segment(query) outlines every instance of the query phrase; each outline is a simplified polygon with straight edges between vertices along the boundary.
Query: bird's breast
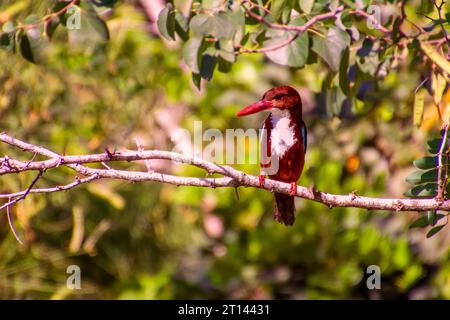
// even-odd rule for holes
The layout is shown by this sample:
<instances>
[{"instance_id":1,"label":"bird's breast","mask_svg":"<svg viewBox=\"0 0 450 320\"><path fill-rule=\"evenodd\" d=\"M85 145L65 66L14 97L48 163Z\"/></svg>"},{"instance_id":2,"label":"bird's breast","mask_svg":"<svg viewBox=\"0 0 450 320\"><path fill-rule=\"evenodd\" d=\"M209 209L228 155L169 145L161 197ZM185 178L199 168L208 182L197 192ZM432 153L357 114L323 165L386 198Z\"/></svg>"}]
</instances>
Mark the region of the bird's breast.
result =
<instances>
[{"instance_id":1,"label":"bird's breast","mask_svg":"<svg viewBox=\"0 0 450 320\"><path fill-rule=\"evenodd\" d=\"M270 137L271 141L271 151L272 155L276 155L281 158L297 143L297 140L292 122L289 116L282 114L277 114L273 113L271 116L271 120L272 128Z\"/></svg>"}]
</instances>

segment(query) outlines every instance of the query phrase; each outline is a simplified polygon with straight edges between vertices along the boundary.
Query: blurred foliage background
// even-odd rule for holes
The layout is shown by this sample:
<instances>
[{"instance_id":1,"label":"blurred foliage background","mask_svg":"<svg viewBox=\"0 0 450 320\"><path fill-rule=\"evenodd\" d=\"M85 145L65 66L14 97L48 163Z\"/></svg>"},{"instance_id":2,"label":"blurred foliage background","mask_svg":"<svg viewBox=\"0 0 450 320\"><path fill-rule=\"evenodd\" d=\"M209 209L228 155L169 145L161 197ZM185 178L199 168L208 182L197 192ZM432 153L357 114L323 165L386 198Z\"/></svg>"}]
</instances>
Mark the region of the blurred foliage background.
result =
<instances>
[{"instance_id":1,"label":"blurred foliage background","mask_svg":"<svg viewBox=\"0 0 450 320\"><path fill-rule=\"evenodd\" d=\"M368 299L450 299L450 235L447 228L429 240L425 238L426 231L407 227L419 214L370 211L350 208L329 208L311 201L295 200L298 213L296 224L290 228L277 224L272 218L272 196L261 190L239 188L239 200L234 189L206 189L151 183L134 184L117 181L100 181L66 192L29 196L12 209L24 246L12 237L5 214L0 215L0 299L42 299L183 299L206 298L247 299L324 299L345 298ZM242 54L229 73L218 73L198 91L192 82L190 71L182 59L182 44L158 37L154 18L142 1L119 1L112 7L102 6L100 15L108 25L110 40L98 46L68 45L61 31L48 49L46 64L34 64L11 52L0 51L0 128L13 136L67 154L86 154L111 149L136 149L135 138L147 149L172 150L171 134L175 128L193 129L194 120L203 120L203 129L258 128L264 116L238 119L233 115L242 107L260 98L264 91L275 85L288 84L300 90L304 103L304 118L309 130L309 142L304 173L299 183L332 193L351 193L372 196L401 197L408 188L404 178L413 170L412 161L427 154L426 141L438 134L441 125L437 109L431 98L426 98L424 120L419 128L412 125L414 92L427 70L407 55L402 66L391 72L357 104L345 110L337 118L329 115L322 90L328 68L319 61L298 69L275 64L260 54ZM45 15L51 1L7 0L0 3L0 26L12 20L21 21L30 14ZM0 191L4 193L26 189L34 175L3 175L0 180ZM151 161L154 169L175 174L205 176L202 171L164 161ZM71 171L62 170L46 173L39 186L70 183L73 179ZM380 265L382 275L381 290L368 290L366 268L371 265ZM82 289L72 291L66 287L68 265L80 265ZM407 9L417 23L426 23L427 19L417 14L424 1L408 1ZM236 168L258 175L259 165L241 165ZM0 153L25 158L20 154L1 144ZM120 166L145 170L144 162ZM445 105L450 103L448 92L443 99Z\"/></svg>"}]
</instances>

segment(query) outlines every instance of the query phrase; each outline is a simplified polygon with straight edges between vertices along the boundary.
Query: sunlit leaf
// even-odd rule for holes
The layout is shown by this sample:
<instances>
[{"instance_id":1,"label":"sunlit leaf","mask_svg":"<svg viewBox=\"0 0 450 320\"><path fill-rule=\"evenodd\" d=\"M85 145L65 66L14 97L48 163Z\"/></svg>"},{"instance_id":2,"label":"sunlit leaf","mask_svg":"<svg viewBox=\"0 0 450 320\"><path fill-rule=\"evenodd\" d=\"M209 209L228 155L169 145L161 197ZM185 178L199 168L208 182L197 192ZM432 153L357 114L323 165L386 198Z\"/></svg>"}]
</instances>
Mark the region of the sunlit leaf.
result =
<instances>
[{"instance_id":1,"label":"sunlit leaf","mask_svg":"<svg viewBox=\"0 0 450 320\"><path fill-rule=\"evenodd\" d=\"M445 77L439 72L433 72L432 77L432 81L433 97L435 104L439 104L441 101L445 90L447 85L447 81Z\"/></svg>"},{"instance_id":2,"label":"sunlit leaf","mask_svg":"<svg viewBox=\"0 0 450 320\"><path fill-rule=\"evenodd\" d=\"M276 63L293 67L301 67L306 63L309 50L309 38L307 32L304 32L289 43L285 45L282 45L297 35L292 31L269 29L266 34L269 39L264 42L264 47L269 48L276 48L275 50L271 50L265 53L269 59ZM304 24L304 21L300 18L296 18L292 24L299 26Z\"/></svg>"},{"instance_id":3,"label":"sunlit leaf","mask_svg":"<svg viewBox=\"0 0 450 320\"><path fill-rule=\"evenodd\" d=\"M424 110L425 90L424 88L420 88L415 94L414 98L413 115L413 124L416 126L420 126L422 122Z\"/></svg>"},{"instance_id":4,"label":"sunlit leaf","mask_svg":"<svg viewBox=\"0 0 450 320\"><path fill-rule=\"evenodd\" d=\"M277 20L279 20L284 10L288 4L288 0L272 0L271 11L273 15L273 17Z\"/></svg>"},{"instance_id":5,"label":"sunlit leaf","mask_svg":"<svg viewBox=\"0 0 450 320\"><path fill-rule=\"evenodd\" d=\"M444 71L449 75L450 75L450 62L444 57L437 52L434 47L425 42L420 42L420 46L423 52L437 65Z\"/></svg>"},{"instance_id":6,"label":"sunlit leaf","mask_svg":"<svg viewBox=\"0 0 450 320\"><path fill-rule=\"evenodd\" d=\"M310 14L313 8L315 0L299 0L299 3L300 7L304 13L309 14Z\"/></svg>"},{"instance_id":7,"label":"sunlit leaf","mask_svg":"<svg viewBox=\"0 0 450 320\"><path fill-rule=\"evenodd\" d=\"M125 199L111 187L107 185L101 184L89 184L87 190L88 188L89 192L103 199L108 202L111 206L118 210L124 209L125 205Z\"/></svg>"},{"instance_id":8,"label":"sunlit leaf","mask_svg":"<svg viewBox=\"0 0 450 320\"><path fill-rule=\"evenodd\" d=\"M350 43L350 36L345 32L341 30L336 27L332 27L328 30L326 40L318 36L313 36L313 44L312 48L328 65L332 71L337 72L345 49L347 48Z\"/></svg>"},{"instance_id":9,"label":"sunlit leaf","mask_svg":"<svg viewBox=\"0 0 450 320\"><path fill-rule=\"evenodd\" d=\"M159 13L157 24L161 35L168 40L175 40L175 14L173 10L173 5L169 2L164 9Z\"/></svg>"},{"instance_id":10,"label":"sunlit leaf","mask_svg":"<svg viewBox=\"0 0 450 320\"><path fill-rule=\"evenodd\" d=\"M233 24L236 31L234 36L234 40L236 43L240 43L245 35L245 16L244 12L241 7L242 6L237 6L237 9L236 9L232 11L231 10L226 12Z\"/></svg>"},{"instance_id":11,"label":"sunlit leaf","mask_svg":"<svg viewBox=\"0 0 450 320\"><path fill-rule=\"evenodd\" d=\"M232 21L228 15L223 12L212 15L208 14L198 14L191 19L190 23L190 27L195 36L203 36L210 35L215 37L219 39L231 39L236 31L235 27Z\"/></svg>"},{"instance_id":12,"label":"sunlit leaf","mask_svg":"<svg viewBox=\"0 0 450 320\"><path fill-rule=\"evenodd\" d=\"M218 51L218 55L225 60L233 64L236 60L236 54L235 56L233 41L231 40L223 40L219 42L220 48Z\"/></svg>"},{"instance_id":13,"label":"sunlit leaf","mask_svg":"<svg viewBox=\"0 0 450 320\"><path fill-rule=\"evenodd\" d=\"M203 39L200 37L193 37L188 41L184 44L183 51L183 58L186 63L189 67L193 73L197 73L197 75L200 71L199 66L199 49L201 48Z\"/></svg>"}]
</instances>

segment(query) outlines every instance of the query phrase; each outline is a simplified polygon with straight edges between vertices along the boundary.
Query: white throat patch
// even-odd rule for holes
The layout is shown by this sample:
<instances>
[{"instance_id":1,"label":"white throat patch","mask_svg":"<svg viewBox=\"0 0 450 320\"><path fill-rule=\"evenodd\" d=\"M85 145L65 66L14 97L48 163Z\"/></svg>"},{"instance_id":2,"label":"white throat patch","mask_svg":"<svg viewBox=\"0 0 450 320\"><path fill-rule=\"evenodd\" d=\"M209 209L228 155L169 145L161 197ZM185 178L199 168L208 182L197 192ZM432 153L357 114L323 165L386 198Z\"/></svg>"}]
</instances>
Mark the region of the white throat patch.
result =
<instances>
[{"instance_id":1,"label":"white throat patch","mask_svg":"<svg viewBox=\"0 0 450 320\"><path fill-rule=\"evenodd\" d=\"M290 114L288 110L272 109L271 120L272 125L271 136L271 149L272 155L277 155L280 159L297 141L294 132L293 124L291 122Z\"/></svg>"}]
</instances>

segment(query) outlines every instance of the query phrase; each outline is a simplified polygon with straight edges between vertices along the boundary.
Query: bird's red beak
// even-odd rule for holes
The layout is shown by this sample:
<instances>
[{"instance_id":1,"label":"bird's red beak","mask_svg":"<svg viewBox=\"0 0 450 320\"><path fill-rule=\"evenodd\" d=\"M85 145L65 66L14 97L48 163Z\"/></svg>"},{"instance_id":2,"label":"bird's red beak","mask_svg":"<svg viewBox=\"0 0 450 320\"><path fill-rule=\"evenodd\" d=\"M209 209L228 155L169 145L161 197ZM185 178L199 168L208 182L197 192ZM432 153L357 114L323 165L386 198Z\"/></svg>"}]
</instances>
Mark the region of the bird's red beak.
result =
<instances>
[{"instance_id":1,"label":"bird's red beak","mask_svg":"<svg viewBox=\"0 0 450 320\"><path fill-rule=\"evenodd\" d=\"M254 103L250 105L239 111L236 115L239 116L243 116L253 114L261 111L266 110L273 108L273 104L271 101L265 100L261 100L259 101Z\"/></svg>"}]
</instances>

